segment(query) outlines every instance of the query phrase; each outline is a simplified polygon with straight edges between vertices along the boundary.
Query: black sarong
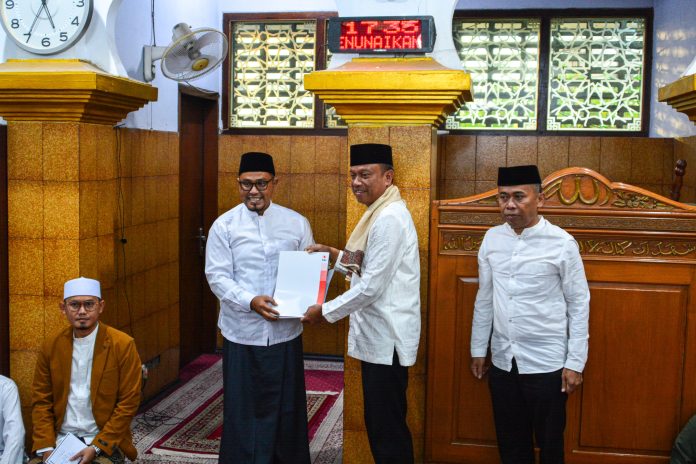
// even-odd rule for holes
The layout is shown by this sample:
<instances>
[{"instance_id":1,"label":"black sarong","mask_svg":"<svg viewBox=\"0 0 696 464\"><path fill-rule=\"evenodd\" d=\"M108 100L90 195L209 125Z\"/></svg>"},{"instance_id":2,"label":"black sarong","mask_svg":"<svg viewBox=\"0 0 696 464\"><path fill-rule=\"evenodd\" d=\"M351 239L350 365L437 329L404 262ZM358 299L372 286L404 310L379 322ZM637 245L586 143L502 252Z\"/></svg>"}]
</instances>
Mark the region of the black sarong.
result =
<instances>
[{"instance_id":1,"label":"black sarong","mask_svg":"<svg viewBox=\"0 0 696 464\"><path fill-rule=\"evenodd\" d=\"M248 346L224 340L223 364L224 386L224 419L219 464L310 464L307 424L306 397L303 363L303 351L301 335L291 341L269 346Z\"/></svg>"}]
</instances>

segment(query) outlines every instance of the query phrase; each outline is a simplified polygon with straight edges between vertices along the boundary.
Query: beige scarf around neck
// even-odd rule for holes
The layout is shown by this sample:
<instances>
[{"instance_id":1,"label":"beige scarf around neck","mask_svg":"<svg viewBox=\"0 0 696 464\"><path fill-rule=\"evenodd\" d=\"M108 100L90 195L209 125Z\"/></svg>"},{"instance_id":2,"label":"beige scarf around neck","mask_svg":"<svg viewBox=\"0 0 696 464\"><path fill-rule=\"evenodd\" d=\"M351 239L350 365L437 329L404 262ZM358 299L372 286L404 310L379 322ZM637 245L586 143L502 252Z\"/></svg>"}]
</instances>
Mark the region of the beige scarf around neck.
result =
<instances>
[{"instance_id":1,"label":"beige scarf around neck","mask_svg":"<svg viewBox=\"0 0 696 464\"><path fill-rule=\"evenodd\" d=\"M401 200L399 189L394 185L390 185L380 197L373 203L369 206L354 229L346 245L340 262L342 266L348 269L346 280L350 280L351 275L354 271L360 277L362 264L370 230L372 225L378 217L382 210L390 204Z\"/></svg>"}]
</instances>

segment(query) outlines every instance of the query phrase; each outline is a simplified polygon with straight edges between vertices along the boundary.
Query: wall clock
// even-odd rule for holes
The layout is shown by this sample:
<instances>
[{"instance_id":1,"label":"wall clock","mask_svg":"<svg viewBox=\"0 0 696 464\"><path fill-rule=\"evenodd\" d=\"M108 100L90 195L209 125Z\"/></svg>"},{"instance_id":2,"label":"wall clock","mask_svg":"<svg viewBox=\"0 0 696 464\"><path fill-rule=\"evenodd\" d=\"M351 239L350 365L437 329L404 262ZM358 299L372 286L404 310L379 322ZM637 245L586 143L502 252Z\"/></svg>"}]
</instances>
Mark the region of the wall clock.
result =
<instances>
[{"instance_id":1,"label":"wall clock","mask_svg":"<svg viewBox=\"0 0 696 464\"><path fill-rule=\"evenodd\" d=\"M0 22L10 38L20 47L32 53L44 55L56 54L67 49L76 43L85 32L90 22L93 11L93 0L0 0Z\"/></svg>"}]
</instances>

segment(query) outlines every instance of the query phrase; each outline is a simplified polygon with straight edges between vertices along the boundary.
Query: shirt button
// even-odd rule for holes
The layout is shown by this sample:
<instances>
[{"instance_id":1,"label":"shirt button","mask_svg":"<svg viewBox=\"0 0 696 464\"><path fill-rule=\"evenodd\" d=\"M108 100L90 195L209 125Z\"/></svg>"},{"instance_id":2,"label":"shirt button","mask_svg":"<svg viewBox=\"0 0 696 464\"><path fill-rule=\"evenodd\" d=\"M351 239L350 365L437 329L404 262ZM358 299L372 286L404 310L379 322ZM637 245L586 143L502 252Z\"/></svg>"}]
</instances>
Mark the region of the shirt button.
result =
<instances>
[{"instance_id":1,"label":"shirt button","mask_svg":"<svg viewBox=\"0 0 696 464\"><path fill-rule=\"evenodd\" d=\"M516 341L513 340L512 342L511 340L511 344L516 344Z\"/></svg>"},{"instance_id":2,"label":"shirt button","mask_svg":"<svg viewBox=\"0 0 696 464\"><path fill-rule=\"evenodd\" d=\"M510 299L508 300L512 300L513 297L511 296L507 297Z\"/></svg>"},{"instance_id":3,"label":"shirt button","mask_svg":"<svg viewBox=\"0 0 696 464\"><path fill-rule=\"evenodd\" d=\"M514 321L511 319L512 318L508 319L508 322L512 323Z\"/></svg>"}]
</instances>

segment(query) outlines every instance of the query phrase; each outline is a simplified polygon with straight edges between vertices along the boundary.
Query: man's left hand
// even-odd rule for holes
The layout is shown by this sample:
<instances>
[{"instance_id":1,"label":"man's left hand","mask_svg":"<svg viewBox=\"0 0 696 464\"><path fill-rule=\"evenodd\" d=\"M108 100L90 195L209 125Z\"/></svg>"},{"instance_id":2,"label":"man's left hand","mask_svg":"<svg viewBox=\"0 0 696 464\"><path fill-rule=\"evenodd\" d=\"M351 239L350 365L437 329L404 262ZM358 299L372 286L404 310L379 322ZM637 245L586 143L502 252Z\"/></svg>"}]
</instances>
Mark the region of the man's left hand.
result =
<instances>
[{"instance_id":1,"label":"man's left hand","mask_svg":"<svg viewBox=\"0 0 696 464\"><path fill-rule=\"evenodd\" d=\"M71 462L75 462L81 464L88 464L92 462L96 457L96 452L92 446L87 446L78 453L73 456L69 459Z\"/></svg>"},{"instance_id":2,"label":"man's left hand","mask_svg":"<svg viewBox=\"0 0 696 464\"><path fill-rule=\"evenodd\" d=\"M582 373L574 371L570 369L564 368L562 372L562 391L570 394L576 390L583 382L583 378Z\"/></svg>"},{"instance_id":3,"label":"man's left hand","mask_svg":"<svg viewBox=\"0 0 696 464\"><path fill-rule=\"evenodd\" d=\"M305 313L301 320L302 323L316 324L326 321L322 314L322 305L316 304L309 307Z\"/></svg>"}]
</instances>

